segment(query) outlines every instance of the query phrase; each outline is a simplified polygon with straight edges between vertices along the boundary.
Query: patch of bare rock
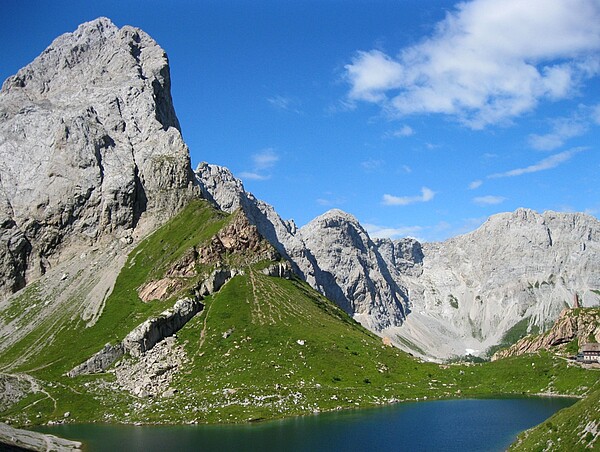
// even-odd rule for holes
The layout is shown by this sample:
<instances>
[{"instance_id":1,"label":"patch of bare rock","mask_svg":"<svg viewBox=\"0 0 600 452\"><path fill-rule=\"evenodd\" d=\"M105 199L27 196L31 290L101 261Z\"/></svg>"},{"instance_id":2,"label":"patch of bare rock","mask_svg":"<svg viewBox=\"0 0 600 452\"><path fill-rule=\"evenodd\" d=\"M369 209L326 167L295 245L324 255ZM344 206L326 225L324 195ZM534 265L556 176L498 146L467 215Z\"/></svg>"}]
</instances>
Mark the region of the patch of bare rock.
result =
<instances>
[{"instance_id":1,"label":"patch of bare rock","mask_svg":"<svg viewBox=\"0 0 600 452\"><path fill-rule=\"evenodd\" d=\"M0 422L0 450L15 451L37 451L41 452L52 451L63 452L80 451L82 445L80 442L68 440L51 435L15 428L9 425Z\"/></svg>"}]
</instances>

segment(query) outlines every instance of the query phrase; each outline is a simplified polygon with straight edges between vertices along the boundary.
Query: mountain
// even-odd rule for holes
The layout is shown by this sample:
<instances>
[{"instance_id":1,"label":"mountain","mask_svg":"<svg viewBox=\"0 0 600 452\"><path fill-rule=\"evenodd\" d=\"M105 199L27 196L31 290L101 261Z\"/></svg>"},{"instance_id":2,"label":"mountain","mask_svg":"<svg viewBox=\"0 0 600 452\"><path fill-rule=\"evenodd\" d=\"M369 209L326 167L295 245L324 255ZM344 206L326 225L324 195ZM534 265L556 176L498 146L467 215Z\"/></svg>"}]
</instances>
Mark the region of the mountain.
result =
<instances>
[{"instance_id":1,"label":"mountain","mask_svg":"<svg viewBox=\"0 0 600 452\"><path fill-rule=\"evenodd\" d=\"M446 355L480 354L490 347L501 342L506 335L547 330L563 309L571 305L576 293L584 306L598 305L600 301L597 290L600 285L600 222L594 217L583 214L547 212L540 214L528 209L519 209L515 212L495 215L474 232L439 243L423 244L422 274L417 277L401 278L408 288L413 310L399 333L433 355L443 356L441 352L446 351ZM521 326L522 332L514 331Z\"/></svg>"},{"instance_id":2,"label":"mountain","mask_svg":"<svg viewBox=\"0 0 600 452\"><path fill-rule=\"evenodd\" d=\"M0 180L1 184L0 261L0 414L2 421L20 426L67 422L192 423L242 422L412 400L552 392L580 396L591 395L596 375L545 352L474 365L425 363L391 345L395 344L422 356L445 357L462 350L466 342L493 343L503 331L525 321L525 329L542 324L574 289L586 306L597 301L598 222L589 216L521 211L494 217L476 232L439 244L422 244L415 240L373 240L353 216L337 210L328 212L302 227L281 219L272 207L250 195L226 168L202 163L193 173L170 98L168 62L163 50L140 29L116 26L102 17L58 38L38 59L5 82L0 95ZM0 424L0 448L7 436L22 435Z\"/></svg>"},{"instance_id":3,"label":"mountain","mask_svg":"<svg viewBox=\"0 0 600 452\"><path fill-rule=\"evenodd\" d=\"M331 299L366 327L413 354L440 359L466 355L485 355L487 350L509 336L548 328L577 293L586 307L600 303L600 222L590 215L549 212L540 214L528 209L493 216L476 231L439 243L421 243L413 239L371 239L355 218L338 210L329 211L301 228L282 220L270 206L255 199L227 169L204 163L197 168L196 173L202 192L221 208L231 211L241 206L258 228L294 266L297 272L312 286Z\"/></svg>"},{"instance_id":4,"label":"mountain","mask_svg":"<svg viewBox=\"0 0 600 452\"><path fill-rule=\"evenodd\" d=\"M126 26L120 29L102 17L56 39L36 60L5 81L0 94L0 251L0 291L5 297L33 282L42 293L57 292L55 302L47 306L48 314L64 308L75 296L85 319L94 323L130 250L144 237L200 194L228 213L241 207L252 225L290 262L295 273L372 331L413 354L441 359L468 354L484 355L489 348L513 336L548 328L577 291L585 306L598 305L600 278L598 263L599 221L584 214L537 213L524 209L492 217L478 231L440 243L421 243L413 239L389 240L371 238L355 217L338 210L329 211L299 229L292 221L283 221L271 206L253 197L226 168L201 163L194 174L171 99L168 61L165 53L144 31ZM17 333L10 325L0 325L0 333L12 340L33 326L27 325Z\"/></svg>"},{"instance_id":5,"label":"mountain","mask_svg":"<svg viewBox=\"0 0 600 452\"><path fill-rule=\"evenodd\" d=\"M181 208L194 195L194 183L187 148L183 141L171 99L169 67L166 53L142 30L127 26L120 29L104 17L82 25L74 32L61 35L33 62L5 81L0 92L0 259L0 295L9 294L23 287L81 249L97 244L102 247L116 237L131 241L153 229Z\"/></svg>"},{"instance_id":6,"label":"mountain","mask_svg":"<svg viewBox=\"0 0 600 452\"><path fill-rule=\"evenodd\" d=\"M596 380L596 375L577 367L568 366L562 359L545 356L512 358L475 366L450 366L418 361L362 327L337 306L290 272L290 266L240 210L228 215L201 199L191 201L185 208L131 250L94 323L83 318L77 299L49 315L45 307L54 302L54 295L40 292L35 282L14 295L8 308L0 310L0 321L19 329L28 327L28 333L0 341L0 411L3 420L19 426L46 423L80 422L169 423L220 423L243 422L348 408L376 406L399 401L556 391L583 396Z\"/></svg>"}]
</instances>

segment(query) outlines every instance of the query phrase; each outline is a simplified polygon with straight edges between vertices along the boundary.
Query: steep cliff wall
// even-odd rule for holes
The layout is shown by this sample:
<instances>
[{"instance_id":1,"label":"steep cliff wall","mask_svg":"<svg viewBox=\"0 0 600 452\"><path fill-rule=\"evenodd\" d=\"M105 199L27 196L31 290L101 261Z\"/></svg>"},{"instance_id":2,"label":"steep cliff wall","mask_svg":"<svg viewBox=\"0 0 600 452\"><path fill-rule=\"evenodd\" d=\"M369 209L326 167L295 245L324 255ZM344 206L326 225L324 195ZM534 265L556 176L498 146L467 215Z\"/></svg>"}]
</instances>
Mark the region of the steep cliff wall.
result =
<instances>
[{"instance_id":1,"label":"steep cliff wall","mask_svg":"<svg viewBox=\"0 0 600 452\"><path fill-rule=\"evenodd\" d=\"M550 327L563 309L571 305L574 293L578 293L584 306L599 305L600 298L595 291L600 287L600 222L590 215L550 212L540 214L528 209L519 209L514 212L495 215L474 232L439 243L422 243L423 258L419 277L403 274L398 277L408 289L412 313L400 330L388 332L396 333L432 354L442 356L484 353L487 348L500 342L504 334L524 318L528 329L544 331Z\"/></svg>"},{"instance_id":2,"label":"steep cliff wall","mask_svg":"<svg viewBox=\"0 0 600 452\"><path fill-rule=\"evenodd\" d=\"M0 240L0 294L12 293L44 273L64 257L73 253L76 245L89 246L97 242L123 237L131 241L140 229L150 230L179 209L195 192L187 147L182 140L170 93L170 78L167 56L154 40L141 30L128 26L119 29L105 17L80 25L75 32L61 35L33 62L5 81L0 92Z\"/></svg>"}]
</instances>

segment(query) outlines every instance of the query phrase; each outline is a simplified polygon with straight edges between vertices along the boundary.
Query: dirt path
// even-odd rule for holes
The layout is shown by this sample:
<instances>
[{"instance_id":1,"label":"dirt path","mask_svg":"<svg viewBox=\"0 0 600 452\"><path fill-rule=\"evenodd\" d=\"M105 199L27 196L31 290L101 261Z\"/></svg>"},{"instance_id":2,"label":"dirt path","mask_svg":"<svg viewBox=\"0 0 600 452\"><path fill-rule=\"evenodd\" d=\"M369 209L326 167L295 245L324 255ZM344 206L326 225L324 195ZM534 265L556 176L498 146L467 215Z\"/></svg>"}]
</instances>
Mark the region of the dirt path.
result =
<instances>
[{"instance_id":1,"label":"dirt path","mask_svg":"<svg viewBox=\"0 0 600 452\"><path fill-rule=\"evenodd\" d=\"M58 409L57 408L57 402L55 398L48 392L43 388L35 378L30 375L22 373L13 374L5 373L0 373L0 375L14 378L20 382L25 381L29 384L30 388L30 392L37 393L43 393L46 397L35 401L23 408L25 409L31 406L33 406L48 398L53 401L54 410Z\"/></svg>"}]
</instances>

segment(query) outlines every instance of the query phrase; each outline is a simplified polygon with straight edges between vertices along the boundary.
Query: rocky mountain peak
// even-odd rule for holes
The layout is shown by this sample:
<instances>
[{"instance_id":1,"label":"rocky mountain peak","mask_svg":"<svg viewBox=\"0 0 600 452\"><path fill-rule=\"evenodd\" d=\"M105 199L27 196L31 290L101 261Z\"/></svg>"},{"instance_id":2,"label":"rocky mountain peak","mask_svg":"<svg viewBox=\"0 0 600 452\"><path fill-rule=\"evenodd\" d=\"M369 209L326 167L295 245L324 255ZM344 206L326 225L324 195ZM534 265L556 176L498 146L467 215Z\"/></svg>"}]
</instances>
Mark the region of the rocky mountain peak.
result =
<instances>
[{"instance_id":1,"label":"rocky mountain peak","mask_svg":"<svg viewBox=\"0 0 600 452\"><path fill-rule=\"evenodd\" d=\"M135 237L152 228L177 211L196 191L188 150L182 139L171 97L168 59L163 49L143 31L129 26L119 28L106 18L99 18L59 37L34 61L4 82L0 95L0 207L0 293L17 290L46 271L74 244L87 244L122 236Z\"/></svg>"},{"instance_id":2,"label":"rocky mountain peak","mask_svg":"<svg viewBox=\"0 0 600 452\"><path fill-rule=\"evenodd\" d=\"M75 32L65 34L55 39L49 47L30 64L8 79L3 85L2 92L12 94L20 101L19 97L24 96L31 101L48 102L72 109L75 103L89 104L91 100L98 101L100 96L114 94L115 84L128 85L133 94L143 90L148 84L156 98L156 118L165 128L174 127L179 130L179 124L173 106L170 93L170 78L167 54L145 31L129 26L118 28L108 19L103 17L80 25ZM69 83L64 82L68 76Z\"/></svg>"},{"instance_id":3,"label":"rocky mountain peak","mask_svg":"<svg viewBox=\"0 0 600 452\"><path fill-rule=\"evenodd\" d=\"M340 245L345 244L349 244L355 247L357 246L362 248L369 247L372 243L367 233L354 216L339 209L332 209L317 217L300 229L301 236L316 238L317 235L328 236L335 236Z\"/></svg>"},{"instance_id":4,"label":"rocky mountain peak","mask_svg":"<svg viewBox=\"0 0 600 452\"><path fill-rule=\"evenodd\" d=\"M322 214L311 221L311 223L315 223L319 222L324 223L328 225L338 225L342 223L351 223L361 228L359 221L353 215L341 210L336 208L337 209L331 209Z\"/></svg>"},{"instance_id":5,"label":"rocky mountain peak","mask_svg":"<svg viewBox=\"0 0 600 452\"><path fill-rule=\"evenodd\" d=\"M195 171L199 184L202 195L205 199L209 200L222 210L231 213L240 207L246 194L242 183L239 179L235 178L228 168L221 166L209 164L205 162L201 162L197 167Z\"/></svg>"}]
</instances>

